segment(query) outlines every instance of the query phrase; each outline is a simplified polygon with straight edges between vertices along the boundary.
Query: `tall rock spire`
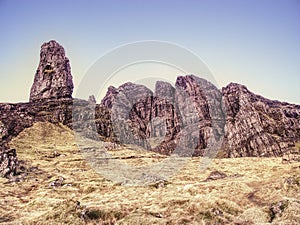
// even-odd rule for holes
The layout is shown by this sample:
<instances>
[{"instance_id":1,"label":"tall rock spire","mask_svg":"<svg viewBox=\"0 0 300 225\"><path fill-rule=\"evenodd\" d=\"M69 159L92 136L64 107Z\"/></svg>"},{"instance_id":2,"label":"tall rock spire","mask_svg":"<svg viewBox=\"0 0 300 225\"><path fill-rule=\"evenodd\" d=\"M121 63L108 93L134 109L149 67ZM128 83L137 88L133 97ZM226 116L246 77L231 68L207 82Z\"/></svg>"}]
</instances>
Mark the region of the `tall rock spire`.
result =
<instances>
[{"instance_id":1,"label":"tall rock spire","mask_svg":"<svg viewBox=\"0 0 300 225\"><path fill-rule=\"evenodd\" d=\"M72 76L71 71L69 60L65 55L65 51L63 47L55 41L51 40L41 46L40 57L40 61L35 75L34 82L31 88L30 97L30 102L37 101L44 99L53 99L68 98L72 98L73 86Z\"/></svg>"}]
</instances>

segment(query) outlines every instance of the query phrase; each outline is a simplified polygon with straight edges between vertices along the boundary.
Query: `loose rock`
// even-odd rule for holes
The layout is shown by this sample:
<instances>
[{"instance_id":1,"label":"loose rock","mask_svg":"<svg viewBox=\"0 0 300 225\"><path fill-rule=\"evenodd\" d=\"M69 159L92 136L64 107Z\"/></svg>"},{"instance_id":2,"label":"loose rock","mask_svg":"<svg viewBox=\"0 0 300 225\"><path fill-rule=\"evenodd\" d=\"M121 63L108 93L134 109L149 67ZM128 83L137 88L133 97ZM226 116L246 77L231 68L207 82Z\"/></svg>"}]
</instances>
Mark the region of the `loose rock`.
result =
<instances>
[{"instance_id":1,"label":"loose rock","mask_svg":"<svg viewBox=\"0 0 300 225\"><path fill-rule=\"evenodd\" d=\"M17 169L19 164L17 156L16 151L15 149L0 149L0 173L1 177L5 177L8 178L13 176L17 174Z\"/></svg>"}]
</instances>

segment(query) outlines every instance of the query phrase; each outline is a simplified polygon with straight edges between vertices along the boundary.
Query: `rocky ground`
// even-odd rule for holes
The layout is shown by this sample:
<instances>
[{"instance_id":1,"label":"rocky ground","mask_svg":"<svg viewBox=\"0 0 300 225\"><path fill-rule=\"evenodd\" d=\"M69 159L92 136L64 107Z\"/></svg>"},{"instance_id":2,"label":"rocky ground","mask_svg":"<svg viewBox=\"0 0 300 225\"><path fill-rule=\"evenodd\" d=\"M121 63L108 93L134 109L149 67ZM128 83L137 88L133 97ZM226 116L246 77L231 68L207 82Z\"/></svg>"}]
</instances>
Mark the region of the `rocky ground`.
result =
<instances>
[{"instance_id":1,"label":"rocky ground","mask_svg":"<svg viewBox=\"0 0 300 225\"><path fill-rule=\"evenodd\" d=\"M0 178L0 224L7 224L299 224L300 220L300 162L282 163L282 158L253 158L249 157L239 158L213 159L205 170L198 170L203 158L197 157L189 159L182 169L169 179L158 181L150 185L136 187L112 182L96 172L85 159L75 144L73 132L66 126L39 122L21 132L9 145L17 150L20 166L19 175L10 180L5 178ZM131 166L154 165L166 157L153 152L136 150L128 146L113 146L117 149L112 149L107 144L110 155ZM295 147L300 148L299 144Z\"/></svg>"}]
</instances>

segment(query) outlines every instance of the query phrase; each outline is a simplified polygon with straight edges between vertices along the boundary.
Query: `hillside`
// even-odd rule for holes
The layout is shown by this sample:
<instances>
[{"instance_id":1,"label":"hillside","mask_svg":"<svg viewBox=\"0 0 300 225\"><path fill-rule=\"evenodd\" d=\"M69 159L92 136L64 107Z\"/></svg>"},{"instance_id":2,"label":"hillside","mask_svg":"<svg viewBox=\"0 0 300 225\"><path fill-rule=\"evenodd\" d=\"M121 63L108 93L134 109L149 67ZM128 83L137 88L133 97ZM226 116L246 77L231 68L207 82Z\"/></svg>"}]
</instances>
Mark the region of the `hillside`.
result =
<instances>
[{"instance_id":1,"label":"hillside","mask_svg":"<svg viewBox=\"0 0 300 225\"><path fill-rule=\"evenodd\" d=\"M199 170L202 158L198 157L189 159L186 165L176 174L166 181L146 186L128 186L111 182L95 172L77 149L72 131L62 124L56 125L46 122L39 122L21 132L9 145L17 149L19 159L25 167L20 175L15 178L22 182L11 182L1 177L0 184L0 222L4 224L131 224L257 224L273 222L271 224L298 224L300 220L300 188L299 163L281 164L281 158L241 158L213 159L205 171ZM111 155L132 166L150 165L158 162L163 156L147 151L136 151L125 145L109 151Z\"/></svg>"}]
</instances>

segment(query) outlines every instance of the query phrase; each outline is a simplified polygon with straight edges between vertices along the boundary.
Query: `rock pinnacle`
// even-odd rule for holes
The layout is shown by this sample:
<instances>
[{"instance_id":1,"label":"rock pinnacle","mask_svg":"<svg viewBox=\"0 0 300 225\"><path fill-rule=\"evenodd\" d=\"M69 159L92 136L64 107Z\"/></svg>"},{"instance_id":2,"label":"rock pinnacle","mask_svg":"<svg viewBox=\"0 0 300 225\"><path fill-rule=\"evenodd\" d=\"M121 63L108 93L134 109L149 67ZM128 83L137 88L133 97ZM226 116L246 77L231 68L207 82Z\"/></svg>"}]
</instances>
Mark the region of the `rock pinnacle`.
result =
<instances>
[{"instance_id":1,"label":"rock pinnacle","mask_svg":"<svg viewBox=\"0 0 300 225\"><path fill-rule=\"evenodd\" d=\"M71 71L69 60L65 55L65 51L63 47L55 41L51 40L41 46L40 57L40 61L35 75L34 82L31 88L30 97L30 102L32 102L47 99L51 99L72 98L73 86L72 76Z\"/></svg>"}]
</instances>

